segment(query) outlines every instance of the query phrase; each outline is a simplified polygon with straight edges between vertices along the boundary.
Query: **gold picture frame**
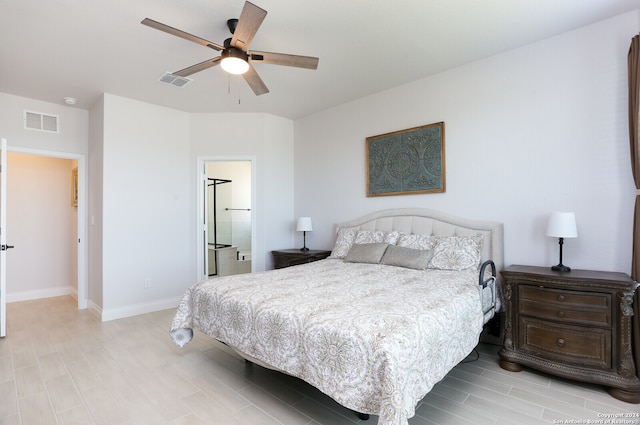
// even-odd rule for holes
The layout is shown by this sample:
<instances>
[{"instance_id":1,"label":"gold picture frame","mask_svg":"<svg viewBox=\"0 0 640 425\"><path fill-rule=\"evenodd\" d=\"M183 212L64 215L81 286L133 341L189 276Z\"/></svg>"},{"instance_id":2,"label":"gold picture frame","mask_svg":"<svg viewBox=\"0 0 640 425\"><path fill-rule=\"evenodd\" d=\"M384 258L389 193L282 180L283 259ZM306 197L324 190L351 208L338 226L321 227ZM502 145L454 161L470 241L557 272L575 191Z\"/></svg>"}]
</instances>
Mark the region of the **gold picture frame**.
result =
<instances>
[{"instance_id":1,"label":"gold picture frame","mask_svg":"<svg viewBox=\"0 0 640 425\"><path fill-rule=\"evenodd\" d=\"M367 197L413 194L439 193L446 191L444 121L426 125L370 137L366 140Z\"/></svg>"},{"instance_id":2,"label":"gold picture frame","mask_svg":"<svg viewBox=\"0 0 640 425\"><path fill-rule=\"evenodd\" d=\"M78 169L77 167L72 170L71 191L71 200L72 206L77 207L78 203Z\"/></svg>"}]
</instances>

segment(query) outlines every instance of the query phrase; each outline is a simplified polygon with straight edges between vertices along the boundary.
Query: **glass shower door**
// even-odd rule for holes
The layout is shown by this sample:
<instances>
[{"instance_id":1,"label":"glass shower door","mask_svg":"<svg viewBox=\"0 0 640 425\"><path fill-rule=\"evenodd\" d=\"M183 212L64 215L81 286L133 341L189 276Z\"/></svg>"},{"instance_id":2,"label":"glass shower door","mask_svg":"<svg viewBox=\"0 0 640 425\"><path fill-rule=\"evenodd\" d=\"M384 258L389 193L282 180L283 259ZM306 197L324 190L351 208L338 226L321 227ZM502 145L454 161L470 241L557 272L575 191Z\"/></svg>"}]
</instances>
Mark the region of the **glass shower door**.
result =
<instances>
[{"instance_id":1,"label":"glass shower door","mask_svg":"<svg viewBox=\"0 0 640 425\"><path fill-rule=\"evenodd\" d=\"M230 209L232 189L232 181L227 179L209 178L207 183L208 197L208 218L208 276L218 275L220 270L220 256L221 250L232 247L232 239L233 235L232 218Z\"/></svg>"}]
</instances>

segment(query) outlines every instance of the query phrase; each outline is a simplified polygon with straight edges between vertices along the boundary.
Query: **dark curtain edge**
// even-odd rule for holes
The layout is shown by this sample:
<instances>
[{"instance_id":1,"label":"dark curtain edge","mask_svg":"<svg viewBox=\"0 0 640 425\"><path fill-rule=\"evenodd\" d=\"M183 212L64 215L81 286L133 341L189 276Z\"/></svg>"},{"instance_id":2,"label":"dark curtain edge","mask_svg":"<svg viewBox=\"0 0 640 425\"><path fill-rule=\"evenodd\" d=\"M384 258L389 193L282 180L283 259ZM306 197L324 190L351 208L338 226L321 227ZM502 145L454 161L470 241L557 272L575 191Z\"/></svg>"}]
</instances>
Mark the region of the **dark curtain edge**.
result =
<instances>
[{"instance_id":1,"label":"dark curtain edge","mask_svg":"<svg viewBox=\"0 0 640 425\"><path fill-rule=\"evenodd\" d=\"M634 281L638 281L640 277L640 194L640 152L639 128L640 78L640 33L632 38L628 56L629 106L629 127L631 164L632 174L637 192L634 205L633 222L631 276ZM640 379L640 287L634 293L634 316L632 322L632 336L633 340L632 347L636 370L636 374Z\"/></svg>"}]
</instances>

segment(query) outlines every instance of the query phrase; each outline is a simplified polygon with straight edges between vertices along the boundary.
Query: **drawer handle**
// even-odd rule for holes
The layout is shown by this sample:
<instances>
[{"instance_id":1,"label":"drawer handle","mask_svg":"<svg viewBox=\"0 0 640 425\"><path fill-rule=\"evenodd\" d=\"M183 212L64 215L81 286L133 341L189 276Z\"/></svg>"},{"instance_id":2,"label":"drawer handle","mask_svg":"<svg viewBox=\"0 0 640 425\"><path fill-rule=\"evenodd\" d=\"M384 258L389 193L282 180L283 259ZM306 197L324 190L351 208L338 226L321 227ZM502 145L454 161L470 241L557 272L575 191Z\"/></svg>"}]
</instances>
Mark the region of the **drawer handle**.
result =
<instances>
[{"instance_id":1,"label":"drawer handle","mask_svg":"<svg viewBox=\"0 0 640 425\"><path fill-rule=\"evenodd\" d=\"M561 318L563 318L565 315L564 311L561 310L557 312L557 316Z\"/></svg>"},{"instance_id":2,"label":"drawer handle","mask_svg":"<svg viewBox=\"0 0 640 425\"><path fill-rule=\"evenodd\" d=\"M559 299L557 300L561 302L565 301L565 296L563 295L558 295L557 299Z\"/></svg>"},{"instance_id":3,"label":"drawer handle","mask_svg":"<svg viewBox=\"0 0 640 425\"><path fill-rule=\"evenodd\" d=\"M561 347L564 347L566 342L565 341L564 339L560 338L557 341L557 345Z\"/></svg>"}]
</instances>

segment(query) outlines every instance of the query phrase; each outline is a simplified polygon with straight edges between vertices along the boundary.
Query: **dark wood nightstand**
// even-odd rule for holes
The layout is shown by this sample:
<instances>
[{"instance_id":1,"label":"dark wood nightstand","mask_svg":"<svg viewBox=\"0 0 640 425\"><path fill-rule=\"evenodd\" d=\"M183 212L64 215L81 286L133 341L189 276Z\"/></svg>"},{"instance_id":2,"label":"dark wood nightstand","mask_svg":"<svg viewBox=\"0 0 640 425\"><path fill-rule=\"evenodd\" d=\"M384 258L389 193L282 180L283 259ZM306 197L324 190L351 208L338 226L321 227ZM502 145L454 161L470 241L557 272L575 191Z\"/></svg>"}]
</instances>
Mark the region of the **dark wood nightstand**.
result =
<instances>
[{"instance_id":1,"label":"dark wood nightstand","mask_svg":"<svg viewBox=\"0 0 640 425\"><path fill-rule=\"evenodd\" d=\"M569 272L556 272L546 267L538 267L514 265L502 270L504 299L506 312L504 345L499 352L501 368L511 371L520 371L523 365L545 372L571 379L604 385L613 397L631 403L640 403L640 381L637 376L632 351L632 323L634 294L639 286L627 274L621 273L581 270L573 270Z\"/></svg>"},{"instance_id":2,"label":"dark wood nightstand","mask_svg":"<svg viewBox=\"0 0 640 425\"><path fill-rule=\"evenodd\" d=\"M331 251L325 250L313 250L303 251L299 249L288 249L286 250L274 250L272 253L274 260L274 268L278 269L325 259L331 254Z\"/></svg>"}]
</instances>

